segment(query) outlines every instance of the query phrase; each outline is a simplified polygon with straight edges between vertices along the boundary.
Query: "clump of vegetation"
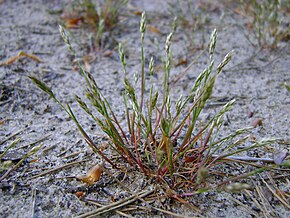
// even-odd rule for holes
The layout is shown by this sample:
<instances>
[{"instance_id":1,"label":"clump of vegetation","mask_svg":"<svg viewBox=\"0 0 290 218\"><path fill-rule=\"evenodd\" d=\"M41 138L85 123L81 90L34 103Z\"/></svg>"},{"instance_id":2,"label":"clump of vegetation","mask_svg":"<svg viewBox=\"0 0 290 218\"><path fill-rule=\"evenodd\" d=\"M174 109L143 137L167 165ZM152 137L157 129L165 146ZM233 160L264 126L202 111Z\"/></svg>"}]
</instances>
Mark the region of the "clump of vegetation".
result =
<instances>
[{"instance_id":1,"label":"clump of vegetation","mask_svg":"<svg viewBox=\"0 0 290 218\"><path fill-rule=\"evenodd\" d=\"M81 27L89 29L96 34L92 35L97 46L101 46L100 45L104 32L110 31L118 24L120 11L127 3L127 0L115 0L99 1L95 4L92 0L74 0L69 9L62 14L62 18L65 22L64 24L66 28L79 28Z\"/></svg>"},{"instance_id":2,"label":"clump of vegetation","mask_svg":"<svg viewBox=\"0 0 290 218\"><path fill-rule=\"evenodd\" d=\"M256 39L259 46L265 48L276 48L279 41L289 41L290 33L289 21L287 17L289 12L290 6L289 1L269 0L262 1L256 0L249 0L241 2L241 7L244 12L246 17L250 19L248 24L248 28L253 31Z\"/></svg>"},{"instance_id":3,"label":"clump of vegetation","mask_svg":"<svg viewBox=\"0 0 290 218\"><path fill-rule=\"evenodd\" d=\"M214 55L217 39L216 29L212 32L209 44L209 61L208 65L191 86L187 96L181 96L175 101L171 91L174 87L170 87L170 78L172 62L171 42L175 29L167 36L165 47L165 57L162 92L153 85L154 59L151 58L147 69L145 61L145 51L144 40L146 29L145 13L143 12L140 25L141 39L141 62L139 95L138 88L133 85L128 77L127 64L123 50L122 45L118 46L124 73L124 87L125 91L123 95L126 120L126 127L120 122L111 105L102 93L92 75L84 70L83 66L78 62L82 74L87 83L86 96L93 106L93 110L78 96L74 96L80 106L98 125L107 136L112 152L107 152L98 147L79 123L70 106L62 104L48 86L34 77L30 77L37 86L47 93L62 107L75 123L89 146L108 164L114 169L127 172L138 171L159 184L163 189L166 196L184 202L180 197L188 196L211 189L224 189L230 191L237 191L250 187L243 183L231 183L237 180L244 179L269 169L268 167L262 167L241 175L221 172L219 166L237 160L236 154L260 147L272 142L273 140L254 141L251 145L239 150L234 149L238 145L249 140L249 135L238 137L247 132L252 128L240 129L224 137L216 137L222 127L224 114L228 112L234 103L234 99L224 105L220 111L203 124L199 123L198 119L213 91L216 78L231 59L232 52L227 53L222 62L215 67L214 60ZM68 35L60 25L60 33L71 52L76 56L76 52L72 47ZM146 79L146 72L148 68L150 78ZM144 91L149 86L149 95ZM117 154L118 159L111 157ZM149 79L150 84L146 85ZM216 181L217 177L221 181Z\"/></svg>"}]
</instances>

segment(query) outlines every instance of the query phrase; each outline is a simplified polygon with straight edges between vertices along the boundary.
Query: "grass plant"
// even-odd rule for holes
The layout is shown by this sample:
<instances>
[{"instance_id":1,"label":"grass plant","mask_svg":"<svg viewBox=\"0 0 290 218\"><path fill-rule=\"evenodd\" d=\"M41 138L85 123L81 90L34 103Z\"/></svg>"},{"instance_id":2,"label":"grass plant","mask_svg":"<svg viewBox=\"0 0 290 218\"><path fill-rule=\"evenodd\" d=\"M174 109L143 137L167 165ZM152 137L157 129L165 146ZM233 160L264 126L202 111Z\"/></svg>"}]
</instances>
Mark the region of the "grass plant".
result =
<instances>
[{"instance_id":1,"label":"grass plant","mask_svg":"<svg viewBox=\"0 0 290 218\"><path fill-rule=\"evenodd\" d=\"M77 28L81 27L89 29L94 33L93 36L96 48L97 47L101 46L103 36L105 31L111 31L117 24L119 20L120 10L127 4L127 0L109 0L105 1L103 0L94 2L93 0L74 0L70 6L70 9L65 12L62 17L65 22L66 28Z\"/></svg>"},{"instance_id":2,"label":"grass plant","mask_svg":"<svg viewBox=\"0 0 290 218\"><path fill-rule=\"evenodd\" d=\"M127 71L127 63L121 43L119 47L119 53L124 73L124 91L123 95L126 124L120 122L110 103L101 91L92 75L78 62L81 73L86 82L87 97L92 107L88 106L77 94L75 98L79 105L97 124L107 136L112 152L108 152L99 148L90 137L80 123L69 105L62 104L48 86L35 77L30 76L33 82L59 104L62 108L73 120L89 146L108 164L114 169L127 172L133 172L137 171L161 185L167 197L171 197L180 202L184 202L181 198L215 188L220 188L232 183L226 190L241 190L249 187L243 183L233 183L238 180L243 180L270 168L264 167L256 169L242 175L232 174L224 174L219 171L222 164L232 166L235 172L235 166L228 163L235 161L231 157L239 153L258 148L273 142L273 139L256 141L246 148L237 150L236 146L242 143L250 141L248 133L252 128L243 128L221 138L217 136L223 125L223 117L231 108L236 100L231 100L222 107L220 111L203 124L199 122L199 118L213 91L216 79L233 56L230 51L219 64L215 65L214 56L217 39L217 33L216 29L211 34L208 51L209 63L192 84L186 96L181 95L176 101L172 92L173 88L170 83L170 77L172 65L172 56L171 43L175 28L167 37L165 45L165 58L163 78L163 86L161 91L153 85L154 59L151 58L148 66L145 61L145 48L144 41L146 30L146 18L143 12L140 25L141 43L140 84L139 88L132 84ZM72 47L68 36L64 28L60 26L60 34L71 52L77 56L76 52ZM223 175L218 182L212 179L218 174ZM146 70L149 71L150 78L146 79ZM149 87L149 94L146 94L146 87ZM117 154L118 158L111 158Z\"/></svg>"},{"instance_id":3,"label":"grass plant","mask_svg":"<svg viewBox=\"0 0 290 218\"><path fill-rule=\"evenodd\" d=\"M250 18L250 22L248 24L248 28L253 31L254 35L257 40L257 44L261 47L266 48L276 48L279 41L289 41L290 31L288 12L290 7L289 1L271 0L265 0L261 1L257 0L249 0L245 1L241 1L241 7L245 14L247 18Z\"/></svg>"}]
</instances>

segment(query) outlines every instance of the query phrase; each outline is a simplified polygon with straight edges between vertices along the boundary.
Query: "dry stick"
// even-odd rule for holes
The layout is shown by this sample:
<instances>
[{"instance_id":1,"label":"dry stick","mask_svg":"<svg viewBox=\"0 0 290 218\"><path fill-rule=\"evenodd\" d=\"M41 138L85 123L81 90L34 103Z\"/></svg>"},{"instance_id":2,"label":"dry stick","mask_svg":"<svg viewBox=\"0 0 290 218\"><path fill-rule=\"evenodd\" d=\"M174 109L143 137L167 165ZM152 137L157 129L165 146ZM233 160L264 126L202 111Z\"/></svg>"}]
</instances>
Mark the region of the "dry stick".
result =
<instances>
[{"instance_id":1,"label":"dry stick","mask_svg":"<svg viewBox=\"0 0 290 218\"><path fill-rule=\"evenodd\" d=\"M247 205L244 204L240 201L231 196L230 195L230 200L234 201L236 203L244 208L250 215L254 215L255 217L259 217L259 214L252 209L252 208Z\"/></svg>"},{"instance_id":2,"label":"dry stick","mask_svg":"<svg viewBox=\"0 0 290 218\"><path fill-rule=\"evenodd\" d=\"M144 206L130 205L126 208L124 208L123 207L122 212L127 212L141 209L142 210L149 211L153 211L149 208Z\"/></svg>"},{"instance_id":3,"label":"dry stick","mask_svg":"<svg viewBox=\"0 0 290 218\"><path fill-rule=\"evenodd\" d=\"M133 195L129 197L128 198L102 207L97 209L97 210L77 216L79 218L90 217L94 217L100 215L104 213L110 212L119 208L123 207L132 203L136 201L140 198L147 197L145 196L149 195L155 191L153 190L149 190L151 191L143 191L137 194L138 195Z\"/></svg>"},{"instance_id":4,"label":"dry stick","mask_svg":"<svg viewBox=\"0 0 290 218\"><path fill-rule=\"evenodd\" d=\"M87 161L87 159L85 160L78 161L70 163L69 163L53 169L48 170L36 175L29 178L27 179L29 180L34 179L38 177L40 177L53 172L69 167L83 162Z\"/></svg>"},{"instance_id":5,"label":"dry stick","mask_svg":"<svg viewBox=\"0 0 290 218\"><path fill-rule=\"evenodd\" d=\"M106 169L103 167L102 166L103 171L107 174L120 185L123 189L127 191L131 194L137 196L137 195L128 188L120 181ZM138 199L141 201L147 203L146 201L141 198Z\"/></svg>"},{"instance_id":6,"label":"dry stick","mask_svg":"<svg viewBox=\"0 0 290 218\"><path fill-rule=\"evenodd\" d=\"M249 198L253 200L253 201L256 206L257 207L258 207L260 211L263 211L263 209L261 205L257 200L258 199L254 198L254 194L251 194L249 190L245 189L244 191L248 196ZM259 217L261 216L256 216Z\"/></svg>"},{"instance_id":7,"label":"dry stick","mask_svg":"<svg viewBox=\"0 0 290 218\"><path fill-rule=\"evenodd\" d=\"M103 167L103 171L107 173L110 176L120 185L127 191L133 195L134 195L139 198L140 201L147 203L146 201L134 193L129 190L126 186L124 186L122 182L121 182L116 178L107 170ZM146 209L153 210L151 209L157 210L164 213L177 217L185 217L185 216L176 214L169 211L167 211L160 209L159 208L150 206L150 208L146 207Z\"/></svg>"},{"instance_id":8,"label":"dry stick","mask_svg":"<svg viewBox=\"0 0 290 218\"><path fill-rule=\"evenodd\" d=\"M274 187L276 194L277 192L279 196L280 195L281 198L286 202L287 202L287 200L285 196L283 195L285 195L283 191L282 191L277 187L275 182L274 181L272 176L267 172L267 176L271 183L272 183L273 189ZM287 181L288 183L290 182L288 181ZM261 175L260 177L262 178ZM264 178L263 180L265 180Z\"/></svg>"},{"instance_id":9,"label":"dry stick","mask_svg":"<svg viewBox=\"0 0 290 218\"><path fill-rule=\"evenodd\" d=\"M290 210L290 205L286 202L288 201L283 200L269 185L263 178L261 178L263 183L264 183L273 195L286 207Z\"/></svg>"},{"instance_id":10,"label":"dry stick","mask_svg":"<svg viewBox=\"0 0 290 218\"><path fill-rule=\"evenodd\" d=\"M170 215L174 217L186 218L190 218L187 216L178 214L168 211L158 208L154 207L151 208L158 211L159 211L166 214ZM192 215L191 218L193 218Z\"/></svg>"},{"instance_id":11,"label":"dry stick","mask_svg":"<svg viewBox=\"0 0 290 218\"><path fill-rule=\"evenodd\" d=\"M261 200L260 206L262 210L261 210L265 218L266 217L270 217L270 214L267 209L268 208L265 204L265 201L263 197L264 197L261 191L259 186L256 185L255 188L256 191L258 196L259 196L260 202Z\"/></svg>"},{"instance_id":12,"label":"dry stick","mask_svg":"<svg viewBox=\"0 0 290 218\"><path fill-rule=\"evenodd\" d=\"M195 218L191 216L192 217L190 217L183 215L182 215L168 211L155 207L151 206L153 207L147 208L149 207L140 206L136 206L132 208L132 207L127 208L122 210L122 211L126 211L126 212L134 210L138 210L138 209L150 211L153 212L151 211L155 210L159 211L165 214L167 214L173 217L186 218Z\"/></svg>"},{"instance_id":13,"label":"dry stick","mask_svg":"<svg viewBox=\"0 0 290 218\"><path fill-rule=\"evenodd\" d=\"M271 206L271 205L264 195L260 186L255 186L255 190L257 191L258 196L259 196L262 203L261 205L263 208L262 213L263 211L264 217L277 217L278 218L275 212ZM274 215L275 213L275 216Z\"/></svg>"},{"instance_id":14,"label":"dry stick","mask_svg":"<svg viewBox=\"0 0 290 218\"><path fill-rule=\"evenodd\" d=\"M83 202L89 203L95 205L99 207L103 207L104 205L101 204L96 202L93 200L86 199L82 201L85 201ZM127 217L132 217L132 216L125 213L123 211L115 210L114 212L122 216Z\"/></svg>"},{"instance_id":15,"label":"dry stick","mask_svg":"<svg viewBox=\"0 0 290 218\"><path fill-rule=\"evenodd\" d=\"M122 216L125 217L132 218L134 217L130 215L125 213L125 212L120 211L116 210L116 214L117 213Z\"/></svg>"}]
</instances>

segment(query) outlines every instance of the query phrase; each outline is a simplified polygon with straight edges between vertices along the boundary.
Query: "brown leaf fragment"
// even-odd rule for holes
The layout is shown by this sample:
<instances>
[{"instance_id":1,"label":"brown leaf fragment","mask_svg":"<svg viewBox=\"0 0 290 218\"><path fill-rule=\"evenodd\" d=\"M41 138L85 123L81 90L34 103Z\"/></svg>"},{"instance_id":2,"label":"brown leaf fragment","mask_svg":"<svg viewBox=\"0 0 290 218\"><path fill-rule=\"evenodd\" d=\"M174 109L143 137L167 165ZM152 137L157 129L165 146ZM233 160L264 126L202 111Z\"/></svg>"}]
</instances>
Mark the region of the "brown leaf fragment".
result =
<instances>
[{"instance_id":1,"label":"brown leaf fragment","mask_svg":"<svg viewBox=\"0 0 290 218\"><path fill-rule=\"evenodd\" d=\"M92 185L96 183L100 178L103 172L103 168L99 165L95 165L97 166L92 167L89 171L86 176L82 175L80 175L76 176L76 178L90 185Z\"/></svg>"},{"instance_id":2,"label":"brown leaf fragment","mask_svg":"<svg viewBox=\"0 0 290 218\"><path fill-rule=\"evenodd\" d=\"M152 25L147 25L147 29L151 32L155 33L160 34L160 30L154 26Z\"/></svg>"},{"instance_id":3,"label":"brown leaf fragment","mask_svg":"<svg viewBox=\"0 0 290 218\"><path fill-rule=\"evenodd\" d=\"M134 14L138 16L141 16L142 15L142 11L135 11Z\"/></svg>"},{"instance_id":4,"label":"brown leaf fragment","mask_svg":"<svg viewBox=\"0 0 290 218\"><path fill-rule=\"evenodd\" d=\"M273 159L275 164L280 165L282 164L286 157L287 157L288 153L287 149L282 149L284 150L279 150L273 153Z\"/></svg>"},{"instance_id":5,"label":"brown leaf fragment","mask_svg":"<svg viewBox=\"0 0 290 218\"><path fill-rule=\"evenodd\" d=\"M180 65L185 65L189 62L188 61L186 58L182 58L180 59L179 59L177 63L176 62L175 67L182 66Z\"/></svg>"},{"instance_id":6,"label":"brown leaf fragment","mask_svg":"<svg viewBox=\"0 0 290 218\"><path fill-rule=\"evenodd\" d=\"M74 194L79 198L83 198L86 194L86 193L82 191L78 191Z\"/></svg>"},{"instance_id":7,"label":"brown leaf fragment","mask_svg":"<svg viewBox=\"0 0 290 218\"><path fill-rule=\"evenodd\" d=\"M258 118L256 119L252 122L252 126L255 128L258 126L262 126L263 124L262 119Z\"/></svg>"},{"instance_id":8,"label":"brown leaf fragment","mask_svg":"<svg viewBox=\"0 0 290 218\"><path fill-rule=\"evenodd\" d=\"M69 29L74 29L79 28L81 21L82 23L82 18L80 17L76 17L78 18L65 19L65 27Z\"/></svg>"},{"instance_id":9,"label":"brown leaf fragment","mask_svg":"<svg viewBox=\"0 0 290 218\"><path fill-rule=\"evenodd\" d=\"M72 29L79 28L83 21L83 17L79 15L76 13L69 13L63 12L65 13L62 13L60 17L61 17L61 18L64 22L64 26L69 29Z\"/></svg>"},{"instance_id":10,"label":"brown leaf fragment","mask_svg":"<svg viewBox=\"0 0 290 218\"><path fill-rule=\"evenodd\" d=\"M20 51L18 55L21 57L27 57L37 62L45 62L43 60L39 58L35 55L29 54L22 51L21 52Z\"/></svg>"},{"instance_id":11,"label":"brown leaf fragment","mask_svg":"<svg viewBox=\"0 0 290 218\"><path fill-rule=\"evenodd\" d=\"M0 62L0 66L4 66L13 64L16 61L22 58L22 57L26 57L31 59L37 62L44 62L43 60L39 58L35 55L26 53L27 52L21 51L16 55L17 56L12 57L5 61L1 63Z\"/></svg>"}]
</instances>

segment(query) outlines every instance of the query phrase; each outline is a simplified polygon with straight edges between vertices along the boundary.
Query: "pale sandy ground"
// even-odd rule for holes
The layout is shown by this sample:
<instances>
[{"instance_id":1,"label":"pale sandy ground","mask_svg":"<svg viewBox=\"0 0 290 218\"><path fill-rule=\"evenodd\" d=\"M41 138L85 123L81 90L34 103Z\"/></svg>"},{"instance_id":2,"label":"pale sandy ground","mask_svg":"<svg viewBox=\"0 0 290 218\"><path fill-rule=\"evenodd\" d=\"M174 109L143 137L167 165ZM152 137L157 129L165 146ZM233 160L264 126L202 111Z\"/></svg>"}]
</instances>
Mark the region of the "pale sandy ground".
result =
<instances>
[{"instance_id":1,"label":"pale sandy ground","mask_svg":"<svg viewBox=\"0 0 290 218\"><path fill-rule=\"evenodd\" d=\"M0 66L0 120L6 121L0 124L0 142L21 130L20 134L0 145L0 150L4 150L16 138L21 138L16 147L27 146L21 149L15 150L12 156L21 156L31 148L30 144L48 136L42 143L42 149L8 177L0 183L0 217L70 217L94 210L96 206L80 201L75 195L75 191L82 190L89 192L86 198L105 204L111 201L110 194L118 199L129 195L106 175L94 187L88 188L72 177L86 172L92 166L102 161L88 148L72 121L48 96L36 88L27 76L34 75L46 82L63 102L72 103L72 107L81 122L97 143L102 143L102 134L74 102L73 94L84 95L84 82L80 74L72 69L73 57L67 49L58 32L59 16L48 12L61 10L65 1L24 0L14 1L6 0L0 2L0 61L4 61L22 51L36 55L45 61L40 63L24 58L8 66ZM216 104L221 99L229 100L233 98L237 100L232 111L228 113L229 125L225 127L224 133L250 125L257 118L263 119L263 126L254 130L252 134L259 138L281 138L289 142L290 96L283 84L290 84L289 59L289 44L282 42L276 50L261 50L252 46L245 36L242 26L245 22L240 17L221 6L209 14L210 22L203 29L207 43L211 31L216 27L219 35L216 52L216 59L218 63L228 51L234 50L234 56L226 71L219 76L211 103ZM130 1L128 13L124 14L118 27L109 38L123 43L128 59L128 71L131 76L140 68L139 54L140 50L139 19L132 11L146 10L150 24L161 30L161 35L149 31L146 36L147 55L155 55L157 64L161 65L161 57L166 36L170 31L173 17L168 14L167 2L149 1ZM210 192L193 197L190 201L202 211L198 214L186 206L166 201L163 205L156 203L159 207L183 215L213 217L253 217L250 213L231 199L235 198L245 204L260 217L264 214L259 211L251 199L242 193L233 195L225 193ZM104 50L112 50L112 56L104 57L101 52L91 54L97 58L91 65L91 70L103 92L109 99L119 115L124 111L121 95L122 89L122 70L115 45L109 42ZM187 58L189 62L198 54L189 50L184 31L192 31L178 28L174 41L173 53L175 59ZM79 51L79 57L89 53L90 35L88 31L74 30L73 46ZM187 76L182 79L177 87L177 92L186 92L186 88L203 69L206 65L207 55L203 55ZM273 197L268 197L270 204L277 217L290 217L290 212ZM31 177L49 169L53 169L68 163L81 160L85 161L67 168L32 180ZM141 191L140 178L136 176L125 181L130 189ZM160 212L140 212L135 216L169 216ZM198 45L201 40L201 30L190 34ZM205 118L221 107L208 107L202 117ZM289 184L284 180L277 185L289 194ZM185 66L173 68L174 73L181 71ZM288 145L272 144L281 149ZM253 118L248 118L248 112L254 112ZM269 156L269 153L260 151L262 156ZM114 212L106 216L120 216ZM76 156L68 157L67 156L80 151ZM157 73L157 77L161 79L161 75ZM258 183L251 182L253 186Z\"/></svg>"}]
</instances>

